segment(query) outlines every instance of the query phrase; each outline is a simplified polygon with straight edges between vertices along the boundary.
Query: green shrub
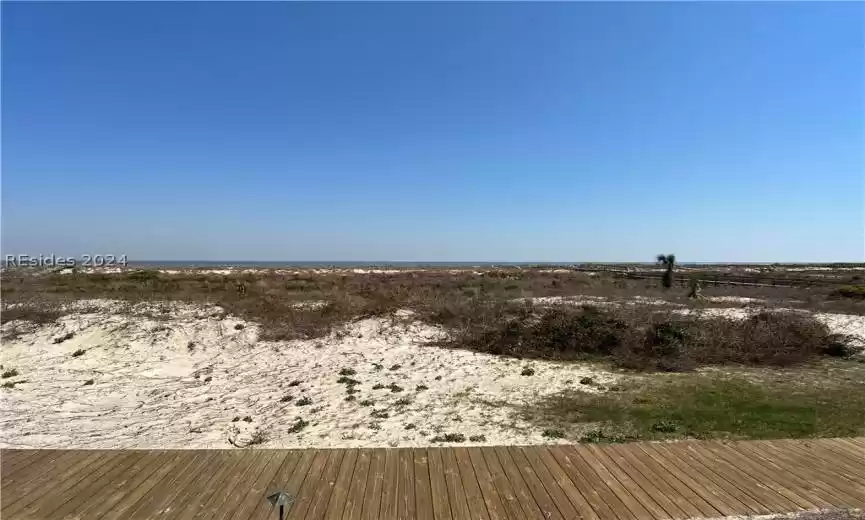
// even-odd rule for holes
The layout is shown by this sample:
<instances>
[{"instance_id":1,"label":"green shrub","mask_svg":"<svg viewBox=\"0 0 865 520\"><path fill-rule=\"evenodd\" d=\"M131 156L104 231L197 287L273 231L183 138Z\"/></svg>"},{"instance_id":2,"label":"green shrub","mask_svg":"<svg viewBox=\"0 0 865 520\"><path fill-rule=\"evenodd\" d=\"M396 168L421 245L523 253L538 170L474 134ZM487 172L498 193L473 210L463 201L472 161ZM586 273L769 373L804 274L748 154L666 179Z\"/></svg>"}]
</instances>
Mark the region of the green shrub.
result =
<instances>
[{"instance_id":1,"label":"green shrub","mask_svg":"<svg viewBox=\"0 0 865 520\"><path fill-rule=\"evenodd\" d=\"M465 442L466 438L464 434L458 433L447 433L447 434L434 437L431 440L431 442L451 442L460 443Z\"/></svg>"},{"instance_id":2,"label":"green shrub","mask_svg":"<svg viewBox=\"0 0 865 520\"><path fill-rule=\"evenodd\" d=\"M833 291L832 296L838 298L843 298L858 299L860 300L865 299L865 286L861 285L849 285L847 286L842 286Z\"/></svg>"},{"instance_id":3,"label":"green shrub","mask_svg":"<svg viewBox=\"0 0 865 520\"><path fill-rule=\"evenodd\" d=\"M542 436L546 438L555 439L563 438L565 435L563 431L559 429L552 428L548 428L542 432Z\"/></svg>"}]
</instances>

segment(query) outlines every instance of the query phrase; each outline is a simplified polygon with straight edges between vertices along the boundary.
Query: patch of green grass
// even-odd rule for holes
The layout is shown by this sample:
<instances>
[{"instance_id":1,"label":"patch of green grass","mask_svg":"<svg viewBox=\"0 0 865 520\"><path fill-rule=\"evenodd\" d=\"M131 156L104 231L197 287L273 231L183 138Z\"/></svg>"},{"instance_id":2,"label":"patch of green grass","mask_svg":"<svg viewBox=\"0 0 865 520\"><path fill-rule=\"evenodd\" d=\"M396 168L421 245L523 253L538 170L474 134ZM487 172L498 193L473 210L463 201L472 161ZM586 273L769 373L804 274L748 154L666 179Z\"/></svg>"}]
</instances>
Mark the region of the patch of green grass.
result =
<instances>
[{"instance_id":1,"label":"patch of green grass","mask_svg":"<svg viewBox=\"0 0 865 520\"><path fill-rule=\"evenodd\" d=\"M686 377L653 379L640 383L624 384L620 393L596 395L570 391L549 397L522 410L523 416L528 420L544 425L554 424L561 427L590 426L595 427L583 435L583 442L593 442L677 438L746 438L755 439L856 436L865 434L865 382L854 380L828 386L753 382L742 378L696 375Z\"/></svg>"}]
</instances>

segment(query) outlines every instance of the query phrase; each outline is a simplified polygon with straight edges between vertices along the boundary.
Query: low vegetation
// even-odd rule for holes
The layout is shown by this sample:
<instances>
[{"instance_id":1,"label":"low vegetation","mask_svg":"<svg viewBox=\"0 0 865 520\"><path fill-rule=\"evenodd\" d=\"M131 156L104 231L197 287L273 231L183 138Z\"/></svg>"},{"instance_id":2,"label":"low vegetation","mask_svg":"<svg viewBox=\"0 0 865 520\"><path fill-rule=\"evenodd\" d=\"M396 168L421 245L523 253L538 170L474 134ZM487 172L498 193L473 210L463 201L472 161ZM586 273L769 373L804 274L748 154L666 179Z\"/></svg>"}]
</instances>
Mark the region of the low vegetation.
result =
<instances>
[{"instance_id":1,"label":"low vegetation","mask_svg":"<svg viewBox=\"0 0 865 520\"><path fill-rule=\"evenodd\" d=\"M535 312L529 307L511 306L487 309L488 314L481 319L472 314L444 344L472 349L493 354L527 358L560 359L599 359L612 361L616 366L629 369L663 371L687 371L701 366L724 365L791 366L825 356L848 356L855 350L849 344L850 338L831 334L826 326L812 317L788 312L761 312L743 320L697 317L650 309L602 309L586 306L579 308L559 306ZM528 368L522 375L530 375Z\"/></svg>"},{"instance_id":2,"label":"low vegetation","mask_svg":"<svg viewBox=\"0 0 865 520\"><path fill-rule=\"evenodd\" d=\"M5 309L0 314L0 322L5 323L19 320L39 324L52 323L65 314L59 307L26 301L17 306Z\"/></svg>"},{"instance_id":3,"label":"low vegetation","mask_svg":"<svg viewBox=\"0 0 865 520\"><path fill-rule=\"evenodd\" d=\"M305 420L301 417L298 417L293 425L288 429L289 433L297 433L301 431L309 425L309 422Z\"/></svg>"},{"instance_id":4,"label":"low vegetation","mask_svg":"<svg viewBox=\"0 0 865 520\"><path fill-rule=\"evenodd\" d=\"M835 290L831 295L832 297L843 298L847 298L859 300L865 300L865 285L851 285L847 286L842 286Z\"/></svg>"},{"instance_id":5,"label":"low vegetation","mask_svg":"<svg viewBox=\"0 0 865 520\"><path fill-rule=\"evenodd\" d=\"M659 298L675 303L690 304L686 288L663 289L654 279L613 274L596 276L573 270L501 268L451 273L446 270L408 271L383 275L354 274L344 272L283 274L270 271L224 275L198 271L169 275L153 271L131 271L115 274L78 272L70 274L50 273L36 276L27 271L3 272L0 292L5 306L1 317L3 323L17 320L49 324L65 314L64 305L84 299L103 298L126 301L131 304L172 300L203 304L218 304L231 314L260 325L262 340L278 340L321 337L340 325L358 317L384 315L399 309L413 309L419 319L448 326L459 325L464 317L483 307L502 305L519 298L554 297L578 295L616 299L636 297ZM749 275L757 285L742 286L705 284L703 296L734 296L788 301L787 305L818 310L835 310L865 315L865 301L860 298L862 286L840 287L820 284L820 278L806 280L801 287L771 287L770 283L783 282L792 274L769 270ZM671 268L676 261L665 254L665 265ZM708 271L703 275L716 277L721 275ZM699 276L700 272L689 271L689 276ZM312 300L322 305L303 305Z\"/></svg>"},{"instance_id":6,"label":"low vegetation","mask_svg":"<svg viewBox=\"0 0 865 520\"><path fill-rule=\"evenodd\" d=\"M847 381L813 382L806 384L759 381L752 378L694 374L690 375L643 378L629 383L620 392L597 394L572 391L546 398L519 411L523 418L544 428L544 436L555 438L554 431L583 442L621 442L635 440L659 440L673 438L713 438L754 439L857 436L865 435L865 383L859 376Z\"/></svg>"},{"instance_id":7,"label":"low vegetation","mask_svg":"<svg viewBox=\"0 0 865 520\"><path fill-rule=\"evenodd\" d=\"M431 442L438 443L445 442L460 443L465 442L466 438L464 434L460 433L447 433L443 435L438 435L430 439Z\"/></svg>"}]
</instances>

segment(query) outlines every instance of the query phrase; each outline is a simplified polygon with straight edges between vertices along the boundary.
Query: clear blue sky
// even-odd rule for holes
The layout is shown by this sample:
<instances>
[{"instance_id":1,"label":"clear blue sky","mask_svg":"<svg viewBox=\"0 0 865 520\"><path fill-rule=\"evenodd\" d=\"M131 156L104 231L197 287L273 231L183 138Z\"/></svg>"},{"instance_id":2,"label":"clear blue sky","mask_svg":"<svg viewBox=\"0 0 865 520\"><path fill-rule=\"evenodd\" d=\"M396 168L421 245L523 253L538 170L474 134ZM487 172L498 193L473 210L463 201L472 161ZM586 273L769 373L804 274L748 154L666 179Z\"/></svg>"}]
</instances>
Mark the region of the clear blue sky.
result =
<instances>
[{"instance_id":1,"label":"clear blue sky","mask_svg":"<svg viewBox=\"0 0 865 520\"><path fill-rule=\"evenodd\" d=\"M207 260L651 261L658 252L674 252L682 261L862 261L865 257L865 36L865 4L857 2L593 3L12 3L2 3L2 244L4 253L127 254L134 259Z\"/></svg>"}]
</instances>

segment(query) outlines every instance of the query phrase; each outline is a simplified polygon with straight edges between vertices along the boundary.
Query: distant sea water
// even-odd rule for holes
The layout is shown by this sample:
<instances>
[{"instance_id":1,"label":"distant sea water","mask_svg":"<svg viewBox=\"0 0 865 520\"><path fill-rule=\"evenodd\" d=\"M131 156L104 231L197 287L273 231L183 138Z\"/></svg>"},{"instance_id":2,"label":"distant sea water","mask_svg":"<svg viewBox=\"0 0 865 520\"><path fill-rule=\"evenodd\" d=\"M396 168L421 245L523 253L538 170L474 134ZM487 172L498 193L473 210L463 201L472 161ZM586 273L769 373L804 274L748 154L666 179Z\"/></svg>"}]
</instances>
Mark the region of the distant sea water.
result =
<instances>
[{"instance_id":1,"label":"distant sea water","mask_svg":"<svg viewBox=\"0 0 865 520\"><path fill-rule=\"evenodd\" d=\"M442 262L438 261L418 262L378 261L223 261L163 261L159 260L137 261L131 261L127 264L131 267L154 268L227 268L231 267L246 268L380 268L384 267L401 268L426 268L430 267L447 268L451 267L458 268L475 267L479 268L501 266L555 266L574 265L573 263L563 262Z\"/></svg>"},{"instance_id":2,"label":"distant sea water","mask_svg":"<svg viewBox=\"0 0 865 520\"><path fill-rule=\"evenodd\" d=\"M137 261L129 260L129 267L152 268L298 268L484 268L510 266L521 266L566 267L600 265L645 266L656 266L654 262L522 262L502 261L498 262L478 261L422 261L418 262L398 261L268 261L248 260L226 261L186 260L181 261L171 260L157 260ZM679 266L733 266L737 265L748 266L771 265L767 262L680 262ZM790 263L776 265L822 265L824 264Z\"/></svg>"}]
</instances>

